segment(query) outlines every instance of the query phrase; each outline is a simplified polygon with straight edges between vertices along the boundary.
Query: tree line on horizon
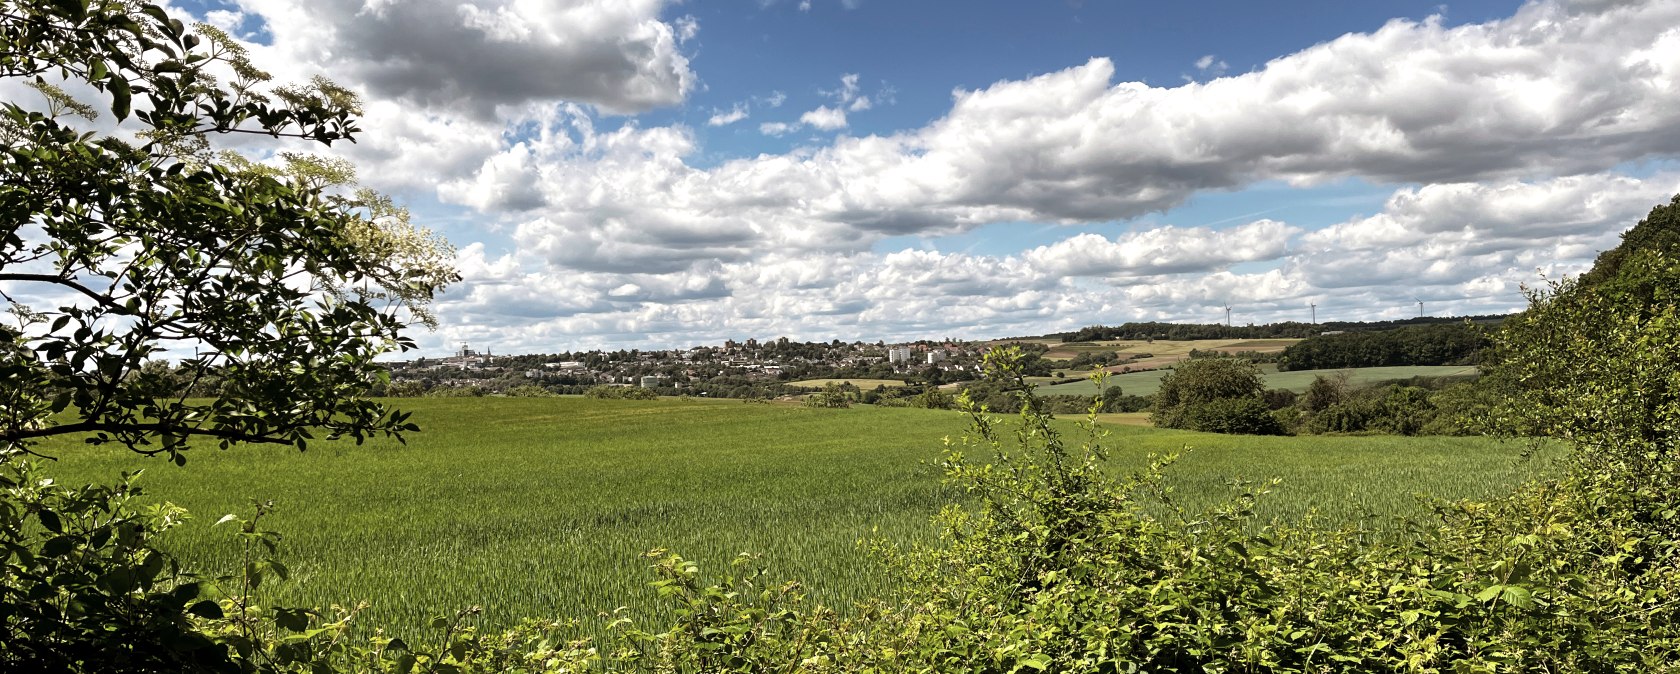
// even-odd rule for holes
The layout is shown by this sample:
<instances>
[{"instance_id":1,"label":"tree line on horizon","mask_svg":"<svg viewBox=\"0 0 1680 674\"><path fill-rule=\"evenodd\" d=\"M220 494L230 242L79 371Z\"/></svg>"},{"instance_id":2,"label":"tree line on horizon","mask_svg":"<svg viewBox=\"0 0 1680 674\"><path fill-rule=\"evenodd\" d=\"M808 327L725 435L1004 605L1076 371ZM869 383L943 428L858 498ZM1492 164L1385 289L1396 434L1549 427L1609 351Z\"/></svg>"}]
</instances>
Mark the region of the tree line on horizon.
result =
<instances>
[{"instance_id":1,"label":"tree line on horizon","mask_svg":"<svg viewBox=\"0 0 1680 674\"><path fill-rule=\"evenodd\" d=\"M1333 321L1310 323L1288 321L1268 324L1231 326L1213 323L1129 322L1114 326L1093 325L1068 333L1053 333L1047 336L1065 343L1125 340L1165 340L1180 341L1226 339L1303 339L1338 331L1382 331L1414 326L1470 323L1496 326L1512 314L1490 314L1448 317L1427 316L1385 321Z\"/></svg>"}]
</instances>

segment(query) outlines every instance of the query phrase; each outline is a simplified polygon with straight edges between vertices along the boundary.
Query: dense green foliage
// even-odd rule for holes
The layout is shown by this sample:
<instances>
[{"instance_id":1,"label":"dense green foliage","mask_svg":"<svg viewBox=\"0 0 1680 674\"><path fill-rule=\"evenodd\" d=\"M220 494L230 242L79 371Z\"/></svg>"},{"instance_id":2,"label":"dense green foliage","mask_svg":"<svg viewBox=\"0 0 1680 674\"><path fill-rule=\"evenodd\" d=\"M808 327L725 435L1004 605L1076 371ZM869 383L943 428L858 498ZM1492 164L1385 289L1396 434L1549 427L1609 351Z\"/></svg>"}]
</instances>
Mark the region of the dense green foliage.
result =
<instances>
[{"instance_id":1,"label":"dense green foliage","mask_svg":"<svg viewBox=\"0 0 1680 674\"><path fill-rule=\"evenodd\" d=\"M857 387L847 382L828 382L821 390L804 397L803 402L804 406L810 408L837 409L849 408L852 401L857 400L861 394Z\"/></svg>"},{"instance_id":2,"label":"dense green foliage","mask_svg":"<svg viewBox=\"0 0 1680 674\"><path fill-rule=\"evenodd\" d=\"M1314 336L1287 347L1278 362L1280 370L1301 370L1406 366L1463 365L1477 362L1479 355L1489 344L1485 328L1473 323L1464 322L1403 327L1389 330L1347 332Z\"/></svg>"},{"instance_id":3,"label":"dense green foliage","mask_svg":"<svg viewBox=\"0 0 1680 674\"><path fill-rule=\"evenodd\" d=\"M1467 435L1487 433L1486 418L1502 396L1493 381L1422 377L1358 386L1351 384L1346 371L1316 377L1308 389L1289 406L1278 411L1279 420L1288 429L1300 434L1345 433L1376 433L1402 435Z\"/></svg>"},{"instance_id":4,"label":"dense green foliage","mask_svg":"<svg viewBox=\"0 0 1680 674\"><path fill-rule=\"evenodd\" d=\"M324 143L352 139L357 98L327 81L270 88L239 45L211 26L189 30L158 7L108 0L59 2L8 0L0 3L0 77L36 88L41 101L5 101L0 115L0 275L10 320L0 326L0 443L12 451L37 438L74 433L177 459L191 438L304 445L318 433L359 437L411 429L403 417L367 399L368 386L384 374L373 358L411 345L399 332L454 275L447 245L409 226L406 213L372 192L343 193L355 174L346 164L286 153L282 169L211 151L210 138L236 133L294 137ZM177 358L182 379L148 364L159 357ZM18 298L54 297L59 307L26 306ZM67 94L55 82L100 100L97 108ZM121 130L92 123L106 109ZM215 389L213 398L188 398L201 385Z\"/></svg>"},{"instance_id":5,"label":"dense green foliage","mask_svg":"<svg viewBox=\"0 0 1680 674\"><path fill-rule=\"evenodd\" d=\"M1656 254L1671 260L1680 258L1680 195L1676 195L1669 203L1654 207L1645 218L1621 235L1622 242L1615 248L1601 253L1590 270L1582 275L1579 281L1582 285L1593 286L1612 280L1637 253Z\"/></svg>"},{"instance_id":6,"label":"dense green foliage","mask_svg":"<svg viewBox=\"0 0 1680 674\"><path fill-rule=\"evenodd\" d=\"M1151 420L1156 426L1210 432L1261 435L1281 434L1283 430L1275 420L1262 396L1264 389L1259 368L1246 360L1230 358L1200 358L1182 362L1161 379L1160 389L1155 394Z\"/></svg>"},{"instance_id":7,"label":"dense green foliage","mask_svg":"<svg viewBox=\"0 0 1680 674\"><path fill-rule=\"evenodd\" d=\"M1120 361L1119 353L1112 351L1083 351L1076 354L1062 366L1072 370L1091 369L1111 365Z\"/></svg>"},{"instance_id":8,"label":"dense green foliage","mask_svg":"<svg viewBox=\"0 0 1680 674\"><path fill-rule=\"evenodd\" d=\"M597 385L589 388L584 393L585 397L596 399L631 400L652 400L658 397L655 391L645 388L630 386Z\"/></svg>"},{"instance_id":9,"label":"dense green foliage","mask_svg":"<svg viewBox=\"0 0 1680 674\"><path fill-rule=\"evenodd\" d=\"M1459 317L1421 317L1396 321L1354 322L1332 321L1317 323L1283 322L1261 325L1188 324L1153 322L1130 322L1117 326L1092 326L1060 336L1062 342L1097 342L1115 340L1199 340L1224 339L1310 338L1326 331L1388 330L1409 326L1465 323L1496 324L1506 317L1501 315L1484 315Z\"/></svg>"}]
</instances>

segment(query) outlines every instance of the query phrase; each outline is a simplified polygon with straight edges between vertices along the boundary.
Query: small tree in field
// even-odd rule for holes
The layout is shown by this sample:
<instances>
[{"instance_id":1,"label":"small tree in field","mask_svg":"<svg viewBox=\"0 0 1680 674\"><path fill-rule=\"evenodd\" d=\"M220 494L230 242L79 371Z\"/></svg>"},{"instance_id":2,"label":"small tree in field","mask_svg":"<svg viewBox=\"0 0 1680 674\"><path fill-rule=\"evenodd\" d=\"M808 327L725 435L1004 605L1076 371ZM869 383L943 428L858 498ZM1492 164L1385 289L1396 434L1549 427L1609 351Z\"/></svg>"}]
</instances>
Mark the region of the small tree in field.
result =
<instances>
[{"instance_id":1,"label":"small tree in field","mask_svg":"<svg viewBox=\"0 0 1680 674\"><path fill-rule=\"evenodd\" d=\"M1236 433L1267 434L1280 432L1263 403L1257 397L1265 390L1259 369L1249 361L1232 358L1199 358L1181 362L1162 378L1151 419L1154 424L1161 427ZM1254 404L1239 401L1255 398Z\"/></svg>"}]
</instances>

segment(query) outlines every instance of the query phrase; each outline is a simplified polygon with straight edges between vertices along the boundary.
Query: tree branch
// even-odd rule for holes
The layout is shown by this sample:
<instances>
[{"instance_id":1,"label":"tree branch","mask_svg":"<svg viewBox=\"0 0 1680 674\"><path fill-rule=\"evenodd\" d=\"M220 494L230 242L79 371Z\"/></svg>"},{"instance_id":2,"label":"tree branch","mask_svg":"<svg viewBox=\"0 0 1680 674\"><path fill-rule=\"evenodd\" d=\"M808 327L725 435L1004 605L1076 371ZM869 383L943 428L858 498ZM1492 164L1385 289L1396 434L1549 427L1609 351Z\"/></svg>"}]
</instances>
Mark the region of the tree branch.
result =
<instances>
[{"instance_id":1,"label":"tree branch","mask_svg":"<svg viewBox=\"0 0 1680 674\"><path fill-rule=\"evenodd\" d=\"M274 444L293 444L290 440L263 435L257 435L220 429L193 427L167 423L133 423L129 424L85 421L46 428L21 430L11 433L0 434L0 442L17 443L22 440L75 433L92 432L120 433L127 432L153 432L165 434L180 434L188 436L202 436L251 443Z\"/></svg>"},{"instance_id":2,"label":"tree branch","mask_svg":"<svg viewBox=\"0 0 1680 674\"><path fill-rule=\"evenodd\" d=\"M95 300L102 306L124 315L131 315L128 309L108 296L100 293L72 279L50 274L0 273L0 281L26 281L50 283L67 287L75 290Z\"/></svg>"}]
</instances>

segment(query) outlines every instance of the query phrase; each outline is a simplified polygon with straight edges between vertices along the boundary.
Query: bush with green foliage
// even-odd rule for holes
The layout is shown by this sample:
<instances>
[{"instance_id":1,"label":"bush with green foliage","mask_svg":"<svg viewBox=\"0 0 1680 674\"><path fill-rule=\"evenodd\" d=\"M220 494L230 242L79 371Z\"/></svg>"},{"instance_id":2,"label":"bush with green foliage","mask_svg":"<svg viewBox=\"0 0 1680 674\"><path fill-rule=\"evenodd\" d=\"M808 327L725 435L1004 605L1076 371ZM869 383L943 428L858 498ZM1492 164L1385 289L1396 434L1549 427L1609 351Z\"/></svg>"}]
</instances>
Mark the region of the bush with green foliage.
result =
<instances>
[{"instance_id":1,"label":"bush with green foliage","mask_svg":"<svg viewBox=\"0 0 1680 674\"><path fill-rule=\"evenodd\" d=\"M1284 425L1295 433L1310 434L1341 433L1373 433L1403 435L1477 435L1487 432L1486 417L1501 395L1495 381L1486 379L1467 381L1444 378L1415 378L1378 383L1357 388L1348 385L1346 372L1316 377L1290 410L1284 410Z\"/></svg>"},{"instance_id":2,"label":"bush with green foliage","mask_svg":"<svg viewBox=\"0 0 1680 674\"><path fill-rule=\"evenodd\" d=\"M954 398L936 386L928 386L919 394L910 399L910 406L927 409L952 409L955 403Z\"/></svg>"},{"instance_id":3,"label":"bush with green foliage","mask_svg":"<svg viewBox=\"0 0 1680 674\"><path fill-rule=\"evenodd\" d=\"M403 380L399 381L393 381L388 384L383 392L386 397L408 398L425 396L430 388L429 382L417 380Z\"/></svg>"},{"instance_id":4,"label":"bush with green foliage","mask_svg":"<svg viewBox=\"0 0 1680 674\"><path fill-rule=\"evenodd\" d=\"M444 385L432 387L423 394L427 397L437 398L483 397L490 394L489 390L477 385L455 386Z\"/></svg>"},{"instance_id":5,"label":"bush with green foliage","mask_svg":"<svg viewBox=\"0 0 1680 674\"><path fill-rule=\"evenodd\" d=\"M1114 364L1120 361L1119 353L1112 351L1083 351L1076 354L1065 364L1066 368L1077 370L1084 369L1091 369Z\"/></svg>"},{"instance_id":6,"label":"bush with green foliage","mask_svg":"<svg viewBox=\"0 0 1680 674\"><path fill-rule=\"evenodd\" d=\"M657 395L653 390L639 387L628 386L596 385L586 390L583 395L588 398L601 399L647 400L657 399Z\"/></svg>"},{"instance_id":7,"label":"bush with green foliage","mask_svg":"<svg viewBox=\"0 0 1680 674\"><path fill-rule=\"evenodd\" d=\"M1109 386L1103 390L1099 396L1101 407L1100 411L1107 413L1119 413L1140 412L1149 408L1153 403L1153 399L1148 396L1129 395L1124 393L1120 386Z\"/></svg>"},{"instance_id":8,"label":"bush with green foliage","mask_svg":"<svg viewBox=\"0 0 1680 674\"><path fill-rule=\"evenodd\" d=\"M503 395L510 397L558 397L559 394L541 386L534 384L524 384L511 387L503 391Z\"/></svg>"},{"instance_id":9,"label":"bush with green foliage","mask_svg":"<svg viewBox=\"0 0 1680 674\"><path fill-rule=\"evenodd\" d=\"M849 408L852 402L858 398L859 394L856 386L846 382L828 382L822 390L805 396L802 404L807 408L840 409Z\"/></svg>"},{"instance_id":10,"label":"bush with green foliage","mask_svg":"<svg viewBox=\"0 0 1680 674\"><path fill-rule=\"evenodd\" d=\"M1155 395L1151 420L1157 427L1226 432L1213 429L1235 428L1250 429L1236 432L1269 434L1281 433L1266 404L1260 397L1265 389L1259 369L1249 361L1227 358L1202 358L1183 361L1162 377L1160 387Z\"/></svg>"},{"instance_id":11,"label":"bush with green foliage","mask_svg":"<svg viewBox=\"0 0 1680 674\"><path fill-rule=\"evenodd\" d=\"M1256 395L1238 398L1219 398L1189 408L1184 418L1184 429L1215 433L1257 435L1283 435L1287 432L1279 423L1264 400Z\"/></svg>"}]
</instances>

